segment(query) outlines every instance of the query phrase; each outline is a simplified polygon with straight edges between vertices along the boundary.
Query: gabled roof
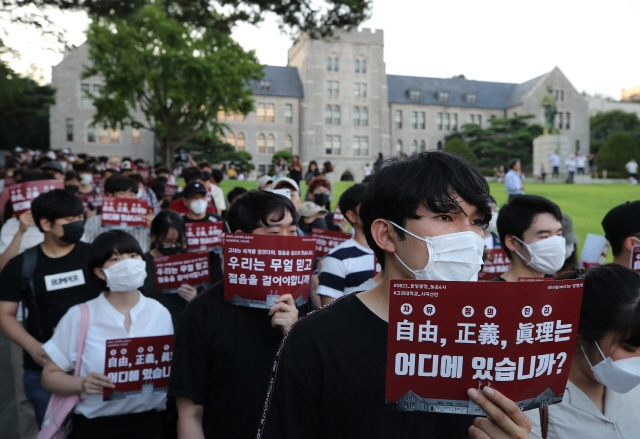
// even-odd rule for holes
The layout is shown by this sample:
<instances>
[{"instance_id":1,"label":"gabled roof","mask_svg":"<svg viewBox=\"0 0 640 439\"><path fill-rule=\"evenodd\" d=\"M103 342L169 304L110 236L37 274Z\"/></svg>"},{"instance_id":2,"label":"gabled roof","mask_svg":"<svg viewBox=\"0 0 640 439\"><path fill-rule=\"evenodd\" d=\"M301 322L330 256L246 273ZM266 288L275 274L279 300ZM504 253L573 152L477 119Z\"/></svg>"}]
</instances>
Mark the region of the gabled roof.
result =
<instances>
[{"instance_id":1,"label":"gabled roof","mask_svg":"<svg viewBox=\"0 0 640 439\"><path fill-rule=\"evenodd\" d=\"M262 81L252 81L251 85L253 89L253 94L261 96L275 96L301 98L304 96L302 83L296 67L265 66L264 71L265 75ZM260 86L261 83L265 84L268 83L268 88Z\"/></svg>"}]
</instances>

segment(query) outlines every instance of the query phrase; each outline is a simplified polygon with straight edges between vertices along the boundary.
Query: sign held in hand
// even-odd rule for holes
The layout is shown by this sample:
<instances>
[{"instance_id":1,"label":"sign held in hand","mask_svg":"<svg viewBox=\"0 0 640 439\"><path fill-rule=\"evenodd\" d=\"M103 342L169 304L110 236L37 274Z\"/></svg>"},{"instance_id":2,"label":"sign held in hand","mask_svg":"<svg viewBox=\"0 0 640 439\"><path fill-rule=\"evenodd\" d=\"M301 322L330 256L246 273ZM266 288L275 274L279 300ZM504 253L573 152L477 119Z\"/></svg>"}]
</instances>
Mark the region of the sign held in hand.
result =
<instances>
[{"instance_id":1,"label":"sign held in hand","mask_svg":"<svg viewBox=\"0 0 640 439\"><path fill-rule=\"evenodd\" d=\"M131 227L147 227L147 220L144 216L148 215L148 201L139 199L117 198L111 197L104 197L102 206L101 225L109 225Z\"/></svg>"},{"instance_id":2,"label":"sign held in hand","mask_svg":"<svg viewBox=\"0 0 640 439\"><path fill-rule=\"evenodd\" d=\"M178 293L179 286L186 284L194 287L205 284L211 284L209 252L205 251L199 251L174 255L154 257L154 262L156 285L156 289L163 292Z\"/></svg>"},{"instance_id":3,"label":"sign held in hand","mask_svg":"<svg viewBox=\"0 0 640 439\"><path fill-rule=\"evenodd\" d=\"M17 216L31 209L31 202L41 194L48 192L54 189L64 189L64 184L62 180L39 180L10 185L8 189L14 213Z\"/></svg>"}]
</instances>

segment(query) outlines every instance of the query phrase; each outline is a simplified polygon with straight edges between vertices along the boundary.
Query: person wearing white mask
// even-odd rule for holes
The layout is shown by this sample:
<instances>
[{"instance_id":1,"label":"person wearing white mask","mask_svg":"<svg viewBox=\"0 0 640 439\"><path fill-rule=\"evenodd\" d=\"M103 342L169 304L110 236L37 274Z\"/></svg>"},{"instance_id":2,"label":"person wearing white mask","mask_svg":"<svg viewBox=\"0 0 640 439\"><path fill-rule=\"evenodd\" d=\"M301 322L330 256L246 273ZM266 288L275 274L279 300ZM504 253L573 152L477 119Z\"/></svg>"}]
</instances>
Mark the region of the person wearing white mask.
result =
<instances>
[{"instance_id":1,"label":"person wearing white mask","mask_svg":"<svg viewBox=\"0 0 640 439\"><path fill-rule=\"evenodd\" d=\"M606 237L610 244L613 255L613 262L623 265L627 267L631 268L631 255L634 247L640 245L640 219L640 200L624 203L613 208L607 213L601 223Z\"/></svg>"},{"instance_id":2,"label":"person wearing white mask","mask_svg":"<svg viewBox=\"0 0 640 439\"><path fill-rule=\"evenodd\" d=\"M546 275L554 274L561 269L565 261L566 241L562 234L562 214L559 207L554 203L543 197L535 195L520 195L515 197L506 205L502 207L497 223L498 232L506 254L511 260L511 265L505 274L491 280L516 282L521 278L542 278Z\"/></svg>"},{"instance_id":3,"label":"person wearing white mask","mask_svg":"<svg viewBox=\"0 0 640 439\"><path fill-rule=\"evenodd\" d=\"M469 415L457 415L454 420L447 414L421 412L401 413L385 410L385 387L390 285L392 279L414 279L470 281L476 279L482 264L483 232L491 217L488 183L477 168L464 159L443 151L428 151L420 154L388 160L372 177L362 200L359 212L366 240L384 271L382 281L373 289L344 296L297 322L291 329L277 355L258 436L264 439L312 438L398 438L402 437L443 438L526 438L532 424L515 404L500 393L499 386L483 388L486 397L473 388L467 394L489 414L490 418L475 418Z\"/></svg>"},{"instance_id":4,"label":"person wearing white mask","mask_svg":"<svg viewBox=\"0 0 640 439\"><path fill-rule=\"evenodd\" d=\"M209 194L205 185L201 182L192 182L187 184L182 193L183 196L182 200L187 211L184 217L186 223L194 222L223 221L223 217L217 214L209 212L208 208L210 205Z\"/></svg>"},{"instance_id":5,"label":"person wearing white mask","mask_svg":"<svg viewBox=\"0 0 640 439\"><path fill-rule=\"evenodd\" d=\"M134 237L121 230L112 230L99 235L92 244L88 256L88 267L89 275L103 291L97 298L87 302L90 318L79 374L75 376L69 374L75 367L80 332L81 310L79 305L70 308L60 321L52 338L42 347L51 359L44 366L42 384L45 389L63 396L79 395L80 399L73 412L72 429L68 439L133 437L140 438L153 438L162 437L166 428L163 414L166 404L166 393L158 393L117 400L103 401L103 388L115 388L105 373L106 340L169 335L173 335L173 325L168 310L156 301L142 295L138 289L143 285L146 275L146 266L142 250Z\"/></svg>"},{"instance_id":6,"label":"person wearing white mask","mask_svg":"<svg viewBox=\"0 0 640 439\"><path fill-rule=\"evenodd\" d=\"M93 176L91 168L88 164L84 163L78 163L73 166L75 171L79 174L79 194L95 194L100 192L100 189L95 186L94 183Z\"/></svg>"},{"instance_id":7,"label":"person wearing white mask","mask_svg":"<svg viewBox=\"0 0 640 439\"><path fill-rule=\"evenodd\" d=\"M545 411L532 410L525 412L532 422L531 439L560 439L576 437L630 439L637 438L640 430L640 385L640 278L638 274L618 264L609 264L587 270L575 270L565 275L563 279L584 278L584 287L577 339L567 385L562 402L549 406ZM543 423L546 424L546 436L543 432Z\"/></svg>"}]
</instances>

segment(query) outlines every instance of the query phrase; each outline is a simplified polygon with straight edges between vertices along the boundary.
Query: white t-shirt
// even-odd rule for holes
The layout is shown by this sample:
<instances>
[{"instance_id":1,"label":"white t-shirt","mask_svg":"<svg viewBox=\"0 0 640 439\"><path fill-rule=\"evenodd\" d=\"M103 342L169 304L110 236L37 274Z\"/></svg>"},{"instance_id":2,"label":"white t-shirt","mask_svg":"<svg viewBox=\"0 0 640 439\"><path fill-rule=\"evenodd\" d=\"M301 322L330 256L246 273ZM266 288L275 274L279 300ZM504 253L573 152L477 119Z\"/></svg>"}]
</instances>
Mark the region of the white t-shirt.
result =
<instances>
[{"instance_id":1,"label":"white t-shirt","mask_svg":"<svg viewBox=\"0 0 640 439\"><path fill-rule=\"evenodd\" d=\"M625 167L630 174L637 174L638 167L638 163L637 162L629 161L625 166Z\"/></svg>"},{"instance_id":2,"label":"white t-shirt","mask_svg":"<svg viewBox=\"0 0 640 439\"><path fill-rule=\"evenodd\" d=\"M559 155L554 153L554 154L551 155L550 160L552 164L554 167L558 167L560 164L560 157Z\"/></svg>"},{"instance_id":3,"label":"white t-shirt","mask_svg":"<svg viewBox=\"0 0 640 439\"><path fill-rule=\"evenodd\" d=\"M170 312L157 301L146 297L139 293L139 301L130 311L131 325L128 333L124 328L125 316L114 308L102 294L96 298L87 302L90 312L90 321L82 357L80 376L88 376L90 372L105 373L106 340L140 337L167 335L174 334ZM136 413L152 410L164 410L166 405L166 394L145 395L134 398L111 401L103 401L103 395L89 395L81 393L79 402L75 409L75 414L81 414L88 418ZM67 373L74 370L80 333L81 308L77 305L69 309L59 322L51 339L43 345L43 348L58 367Z\"/></svg>"},{"instance_id":4,"label":"white t-shirt","mask_svg":"<svg viewBox=\"0 0 640 439\"><path fill-rule=\"evenodd\" d=\"M4 253L12 242L18 232L20 225L20 220L12 216L4 224L0 232L0 253ZM24 234L23 233L18 253L19 255L25 250L40 244L44 241L44 234L34 225L28 227Z\"/></svg>"}]
</instances>

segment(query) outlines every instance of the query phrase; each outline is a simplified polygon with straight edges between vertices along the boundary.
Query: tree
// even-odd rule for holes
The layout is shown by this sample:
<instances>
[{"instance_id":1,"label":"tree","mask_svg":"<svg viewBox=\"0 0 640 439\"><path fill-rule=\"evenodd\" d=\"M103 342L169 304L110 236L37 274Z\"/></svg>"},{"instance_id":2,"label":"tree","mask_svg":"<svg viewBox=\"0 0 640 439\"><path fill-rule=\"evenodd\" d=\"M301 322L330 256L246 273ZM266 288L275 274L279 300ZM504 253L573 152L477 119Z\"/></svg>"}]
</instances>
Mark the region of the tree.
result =
<instances>
[{"instance_id":1,"label":"tree","mask_svg":"<svg viewBox=\"0 0 640 439\"><path fill-rule=\"evenodd\" d=\"M198 160L205 160L213 164L219 164L228 162L234 165L239 172L247 172L252 166L251 162L252 158L251 154L245 151L236 151L232 145L221 140L210 132L202 133L183 145L184 149L190 151L193 157Z\"/></svg>"},{"instance_id":2,"label":"tree","mask_svg":"<svg viewBox=\"0 0 640 439\"><path fill-rule=\"evenodd\" d=\"M447 142L443 149L443 150L454 154L458 156L466 159L472 163L476 166L479 164L478 159L471 149L469 147L462 139L458 138L453 138Z\"/></svg>"},{"instance_id":3,"label":"tree","mask_svg":"<svg viewBox=\"0 0 640 439\"><path fill-rule=\"evenodd\" d=\"M216 120L217 111L249 113L254 107L248 82L262 78L262 69L253 52L246 52L225 33L211 31L172 19L161 9L153 5L147 5L132 19L96 19L89 29L87 42L90 47L90 57L95 65L84 70L83 77L98 75L105 79L100 96L93 96L96 109L94 123L112 127L130 125L136 128L146 128L154 132L159 143L164 161L170 163L177 148L203 131L219 131L221 127Z\"/></svg>"},{"instance_id":4,"label":"tree","mask_svg":"<svg viewBox=\"0 0 640 439\"><path fill-rule=\"evenodd\" d=\"M600 148L612 133L624 132L630 135L638 141L640 141L640 120L635 113L628 113L621 110L614 110L598 114L590 118L591 152L597 153Z\"/></svg>"},{"instance_id":5,"label":"tree","mask_svg":"<svg viewBox=\"0 0 640 439\"><path fill-rule=\"evenodd\" d=\"M596 163L599 170L607 170L609 174L614 173L621 174L618 176L626 175L625 165L632 157L640 161L640 149L637 141L627 134L622 132L618 132L610 135L599 150L596 156Z\"/></svg>"}]
</instances>

